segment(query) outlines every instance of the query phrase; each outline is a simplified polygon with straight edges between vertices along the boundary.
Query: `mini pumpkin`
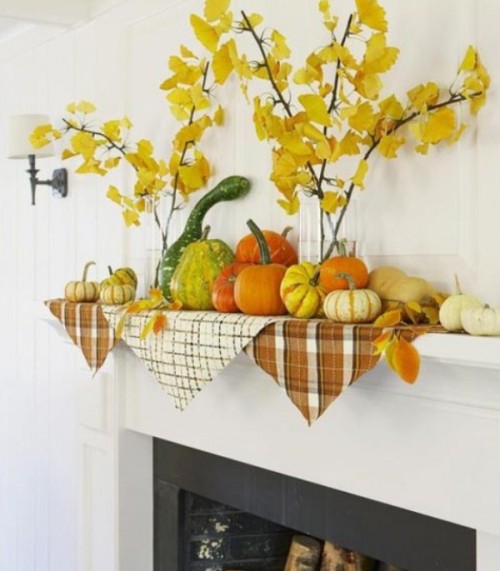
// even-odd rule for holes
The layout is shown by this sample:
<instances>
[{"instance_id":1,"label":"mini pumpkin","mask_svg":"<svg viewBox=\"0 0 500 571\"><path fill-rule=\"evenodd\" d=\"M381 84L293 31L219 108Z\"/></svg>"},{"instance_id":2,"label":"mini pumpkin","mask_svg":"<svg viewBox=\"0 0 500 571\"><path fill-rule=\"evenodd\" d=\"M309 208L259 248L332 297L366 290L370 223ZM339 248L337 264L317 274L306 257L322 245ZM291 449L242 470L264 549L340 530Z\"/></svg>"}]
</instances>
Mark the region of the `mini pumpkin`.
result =
<instances>
[{"instance_id":1,"label":"mini pumpkin","mask_svg":"<svg viewBox=\"0 0 500 571\"><path fill-rule=\"evenodd\" d=\"M288 225L281 234L274 231L266 230L261 231L268 246L270 258L272 263L282 264L286 266L290 266L297 263L298 259L297 251L287 238L288 233L292 228ZM252 232L244 237L238 242L235 252L237 262L258 264L261 263L261 258L259 244Z\"/></svg>"},{"instance_id":2,"label":"mini pumpkin","mask_svg":"<svg viewBox=\"0 0 500 571\"><path fill-rule=\"evenodd\" d=\"M462 331L463 327L461 315L463 310L470 308L481 308L483 304L481 301L474 296L462 293L458 278L455 274L456 293L449 296L443 303L439 311L439 321L446 330L453 332Z\"/></svg>"},{"instance_id":3,"label":"mini pumpkin","mask_svg":"<svg viewBox=\"0 0 500 571\"><path fill-rule=\"evenodd\" d=\"M239 311L234 298L234 290L236 278L242 270L252 264L235 262L234 263L227 265L218 275L213 285L212 296L212 302L215 309L220 312L227 313L234 313Z\"/></svg>"},{"instance_id":4,"label":"mini pumpkin","mask_svg":"<svg viewBox=\"0 0 500 571\"><path fill-rule=\"evenodd\" d=\"M101 287L111 285L115 285L126 284L131 285L135 288L137 288L138 282L137 276L135 272L132 268L128 267L119 268L113 272L112 267L108 265L109 277L105 279L101 282Z\"/></svg>"},{"instance_id":5,"label":"mini pumpkin","mask_svg":"<svg viewBox=\"0 0 500 571\"><path fill-rule=\"evenodd\" d=\"M368 282L368 270L366 265L359 257L347 255L345 246L345 242L341 240L337 242L338 248L342 255L334 256L326 260L321 264L319 282L324 289L328 292L336 290L345 290L350 288L348 280L339 276L349 274L353 280L356 288L365 288Z\"/></svg>"},{"instance_id":6,"label":"mini pumpkin","mask_svg":"<svg viewBox=\"0 0 500 571\"><path fill-rule=\"evenodd\" d=\"M100 284L97 282L87 281L87 276L90 266L95 265L95 262L91 261L85 264L81 281L72 281L65 285L65 300L72 302L94 302L99 299L100 291Z\"/></svg>"},{"instance_id":7,"label":"mini pumpkin","mask_svg":"<svg viewBox=\"0 0 500 571\"><path fill-rule=\"evenodd\" d=\"M287 269L285 265L272 263L265 237L257 226L252 220L248 220L247 224L259 243L261 264L250 265L242 270L237 277L235 284L235 303L243 313L251 315L285 315L287 310L280 296L280 286Z\"/></svg>"},{"instance_id":8,"label":"mini pumpkin","mask_svg":"<svg viewBox=\"0 0 500 571\"><path fill-rule=\"evenodd\" d=\"M466 332L472 335L483 336L500 336L500 308L493 308L488 305L483 305L485 306L462 309L461 314L461 320L463 328Z\"/></svg>"},{"instance_id":9,"label":"mini pumpkin","mask_svg":"<svg viewBox=\"0 0 500 571\"><path fill-rule=\"evenodd\" d=\"M306 261L301 263L290 266L287 270L281 283L280 290L281 297L289 313L293 316L299 318L310 318L315 317L322 313L323 304L326 294L326 290L322 286L318 284L319 274L319 266Z\"/></svg>"},{"instance_id":10,"label":"mini pumpkin","mask_svg":"<svg viewBox=\"0 0 500 571\"><path fill-rule=\"evenodd\" d=\"M135 299L136 291L135 287L129 284L113 284L102 287L100 295L100 299L104 304L113 305L122 305Z\"/></svg>"},{"instance_id":11,"label":"mini pumpkin","mask_svg":"<svg viewBox=\"0 0 500 571\"><path fill-rule=\"evenodd\" d=\"M328 294L324 302L323 307L326 317L334 321L344 323L370 323L380 315L382 306L379 296L374 292L368 289L356 289L353 278L349 274L345 274L339 277L347 280L349 287L349 291L340 290L334 291Z\"/></svg>"}]
</instances>

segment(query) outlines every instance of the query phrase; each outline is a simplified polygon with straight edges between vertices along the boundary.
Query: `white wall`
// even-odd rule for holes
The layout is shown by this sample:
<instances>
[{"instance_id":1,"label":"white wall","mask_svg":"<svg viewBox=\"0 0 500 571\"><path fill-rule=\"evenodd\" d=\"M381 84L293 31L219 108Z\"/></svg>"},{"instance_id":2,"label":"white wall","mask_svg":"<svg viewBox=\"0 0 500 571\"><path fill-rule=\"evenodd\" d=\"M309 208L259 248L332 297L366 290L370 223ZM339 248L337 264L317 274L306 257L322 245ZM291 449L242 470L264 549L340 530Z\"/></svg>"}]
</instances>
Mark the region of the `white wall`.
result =
<instances>
[{"instance_id":1,"label":"white wall","mask_svg":"<svg viewBox=\"0 0 500 571\"><path fill-rule=\"evenodd\" d=\"M100 277L108 264L131 263L142 276L148 266L147 251L151 244L151 233L147 226L129 231L122 227L120 211L103 197L109 180L73 174L70 167L70 195L63 201L52 200L46 188L39 189L36 208L31 206L25 163L0 159L3 201L0 210L0 311L2 327L0 334L0 571L76 570L77 548L84 549L85 542L116 542L112 529L96 529L94 537L78 538L77 526L86 516L76 503L81 488L106 511L113 510L115 440L116 414L104 405L113 400L114 382L112 365L92 384L81 357L69 344L65 344L41 318L48 316L40 301L62 295L64 282L77 277L85 261L95 259ZM496 23L500 16L500 6L488 0L424 0L414 4L389 0L385 2L391 27L390 41L401 48L400 62L386 83L400 94L415 83L429 79L450 81L468 43L476 43L493 78L488 104L458 147L438 149L425 159L405 150L399 160L389 163L377 158L366 190L356 203L356 214L350 225L369 261L394 263L448 287L452 273L458 271L465 286L492 303L500 303L497 217L500 212L500 117ZM194 46L187 22L189 12L202 12L202 0L132 0L103 13L89 23L15 57L0 58L0 157L6 157L6 125L9 114L46 111L58 119L69 101L85 98L95 102L103 119L127 113L135 123L138 137L149 137L165 152L174 127L158 85L167 75L166 59L181 42ZM281 228L286 218L274 204L277 195L267 180L270 160L268 147L254 138L250 109L239 98L236 102L237 86L231 85L221 96L232 101L225 130L212 136L211 154L218 178L234 172L252 177L253 191L243 202L219 207L208 216L213 228L232 243L245 231L244 222L250 214L265 227ZM317 14L308 0L251 0L251 10L267 14L270 24L282 28L297 56L320 44ZM83 560L85 569L112 569L113 560ZM42 177L60 164L55 158L39 162ZM114 181L124 185L129 173L118 172ZM250 6L245 0L237 0L235 8Z\"/></svg>"}]
</instances>

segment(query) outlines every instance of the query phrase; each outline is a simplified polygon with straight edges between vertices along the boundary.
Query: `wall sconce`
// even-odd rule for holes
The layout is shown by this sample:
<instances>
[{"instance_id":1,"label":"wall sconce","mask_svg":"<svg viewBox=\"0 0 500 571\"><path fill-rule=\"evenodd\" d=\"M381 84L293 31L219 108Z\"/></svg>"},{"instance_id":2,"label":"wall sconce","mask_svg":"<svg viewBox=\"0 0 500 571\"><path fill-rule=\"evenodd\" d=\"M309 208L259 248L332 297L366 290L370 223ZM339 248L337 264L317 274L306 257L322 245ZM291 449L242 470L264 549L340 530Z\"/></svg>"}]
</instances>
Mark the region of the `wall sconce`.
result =
<instances>
[{"instance_id":1,"label":"wall sconce","mask_svg":"<svg viewBox=\"0 0 500 571\"><path fill-rule=\"evenodd\" d=\"M68 189L67 180L67 170L64 168L54 170L50 180L40 180L36 177L39 171L35 166L35 157L42 158L50 157L55 155L52 142L41 149L34 149L29 140L29 136L38 125L50 123L50 119L47 115L39 114L12 115L10 119L9 144L9 158L14 159L28 159L29 163L29 168L26 172L30 175L30 179L32 199L32 205L35 205L35 193L37 185L44 185L51 186L53 196L63 198L67 196Z\"/></svg>"}]
</instances>

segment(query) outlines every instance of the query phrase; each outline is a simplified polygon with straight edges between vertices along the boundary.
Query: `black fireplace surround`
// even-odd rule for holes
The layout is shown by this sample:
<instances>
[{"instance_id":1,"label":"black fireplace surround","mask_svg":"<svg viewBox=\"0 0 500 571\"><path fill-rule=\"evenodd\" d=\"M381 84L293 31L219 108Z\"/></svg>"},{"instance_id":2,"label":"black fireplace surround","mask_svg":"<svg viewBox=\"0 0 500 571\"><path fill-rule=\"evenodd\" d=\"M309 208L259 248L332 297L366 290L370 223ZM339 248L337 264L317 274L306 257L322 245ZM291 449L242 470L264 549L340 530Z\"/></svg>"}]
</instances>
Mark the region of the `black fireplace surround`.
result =
<instances>
[{"instance_id":1,"label":"black fireplace surround","mask_svg":"<svg viewBox=\"0 0 500 571\"><path fill-rule=\"evenodd\" d=\"M186 571L187 567L183 536L185 492L189 492L254 515L284 527L340 545L344 547L396 565L408 571L476 571L476 532L472 529L295 478L162 440L154 438L154 571Z\"/></svg>"}]
</instances>

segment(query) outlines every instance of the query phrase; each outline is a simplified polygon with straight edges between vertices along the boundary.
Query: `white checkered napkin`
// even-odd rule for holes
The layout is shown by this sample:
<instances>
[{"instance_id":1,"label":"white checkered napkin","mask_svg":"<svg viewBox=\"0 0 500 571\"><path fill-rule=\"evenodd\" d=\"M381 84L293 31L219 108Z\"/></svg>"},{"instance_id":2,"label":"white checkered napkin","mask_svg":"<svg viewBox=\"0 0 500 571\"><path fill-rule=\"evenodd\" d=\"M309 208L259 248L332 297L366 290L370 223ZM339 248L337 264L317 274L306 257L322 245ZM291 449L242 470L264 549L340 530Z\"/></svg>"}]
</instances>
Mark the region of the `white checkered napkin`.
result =
<instances>
[{"instance_id":1,"label":"white checkered napkin","mask_svg":"<svg viewBox=\"0 0 500 571\"><path fill-rule=\"evenodd\" d=\"M128 317L122 338L146 365L162 387L172 398L176 407L182 411L205 385L213 380L215 376L231 362L234 358L264 327L278 318L275 317L258 317L239 314L224 314L216 312L182 311L166 311L167 321L166 328L158 335L151 334L144 340L140 340L140 333L151 314L148 310ZM104 306L103 311L112 327L116 329L120 314L119 309Z\"/></svg>"}]
</instances>

